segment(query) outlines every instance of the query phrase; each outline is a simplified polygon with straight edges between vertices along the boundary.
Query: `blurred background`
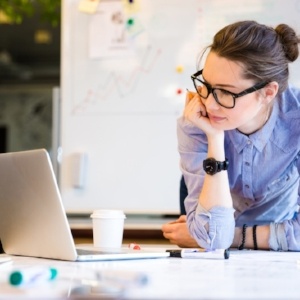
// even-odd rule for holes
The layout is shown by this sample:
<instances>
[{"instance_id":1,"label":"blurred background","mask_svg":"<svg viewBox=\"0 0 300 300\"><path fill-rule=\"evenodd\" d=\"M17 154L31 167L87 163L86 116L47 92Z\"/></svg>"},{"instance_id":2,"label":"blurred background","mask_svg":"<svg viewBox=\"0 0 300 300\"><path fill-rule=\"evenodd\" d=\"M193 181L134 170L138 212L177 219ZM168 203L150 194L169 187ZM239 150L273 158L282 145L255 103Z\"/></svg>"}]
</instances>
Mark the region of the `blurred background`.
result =
<instances>
[{"instance_id":1,"label":"blurred background","mask_svg":"<svg viewBox=\"0 0 300 300\"><path fill-rule=\"evenodd\" d=\"M37 148L45 148L51 152L52 140L52 114L53 88L58 87L60 80L60 0L30 0L26 1L14 0L0 0L0 152L5 152L25 150Z\"/></svg>"}]
</instances>

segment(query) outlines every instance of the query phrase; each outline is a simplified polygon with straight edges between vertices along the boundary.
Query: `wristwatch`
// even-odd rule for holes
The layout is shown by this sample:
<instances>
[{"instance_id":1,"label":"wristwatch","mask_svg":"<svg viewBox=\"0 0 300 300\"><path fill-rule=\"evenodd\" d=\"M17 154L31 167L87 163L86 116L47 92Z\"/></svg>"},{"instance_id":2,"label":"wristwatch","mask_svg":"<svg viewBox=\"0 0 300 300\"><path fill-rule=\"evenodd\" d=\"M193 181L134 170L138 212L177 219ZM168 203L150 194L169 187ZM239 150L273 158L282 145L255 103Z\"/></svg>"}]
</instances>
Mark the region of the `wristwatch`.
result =
<instances>
[{"instance_id":1,"label":"wristwatch","mask_svg":"<svg viewBox=\"0 0 300 300\"><path fill-rule=\"evenodd\" d=\"M227 158L225 158L225 161L221 162L213 158L208 158L203 161L203 168L206 173L210 175L213 175L220 171L227 170L228 168L229 163Z\"/></svg>"}]
</instances>

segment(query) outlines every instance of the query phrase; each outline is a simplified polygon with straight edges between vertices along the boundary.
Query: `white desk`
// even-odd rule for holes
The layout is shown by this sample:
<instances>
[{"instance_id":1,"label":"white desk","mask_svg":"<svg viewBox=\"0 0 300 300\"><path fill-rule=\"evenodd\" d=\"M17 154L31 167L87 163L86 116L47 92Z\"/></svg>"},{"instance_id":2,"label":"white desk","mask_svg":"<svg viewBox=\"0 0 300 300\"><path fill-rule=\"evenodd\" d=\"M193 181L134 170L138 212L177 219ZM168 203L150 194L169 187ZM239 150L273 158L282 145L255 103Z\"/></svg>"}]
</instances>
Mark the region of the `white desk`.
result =
<instances>
[{"instance_id":1,"label":"white desk","mask_svg":"<svg viewBox=\"0 0 300 300\"><path fill-rule=\"evenodd\" d=\"M0 299L32 297L43 298L58 298L63 299L72 298L72 292L83 283L90 283L94 281L96 272L102 272L108 270L113 270L117 272L141 272L147 274L149 281L145 286L128 286L123 293L107 295L105 299L111 299L115 297L127 299L237 299L300 299L299 283L300 279L300 253L286 253L242 250L242 251L232 250L229 260L215 260L170 258L142 260L78 263L21 257L13 257L13 263L0 266ZM7 282L8 275L14 268L22 268L29 265L45 265L57 267L59 273L57 280L33 287L21 288L11 287ZM82 293L90 291L90 287L84 286ZM89 295L81 295L82 299L87 299ZM81 296L73 295L76 300Z\"/></svg>"}]
</instances>

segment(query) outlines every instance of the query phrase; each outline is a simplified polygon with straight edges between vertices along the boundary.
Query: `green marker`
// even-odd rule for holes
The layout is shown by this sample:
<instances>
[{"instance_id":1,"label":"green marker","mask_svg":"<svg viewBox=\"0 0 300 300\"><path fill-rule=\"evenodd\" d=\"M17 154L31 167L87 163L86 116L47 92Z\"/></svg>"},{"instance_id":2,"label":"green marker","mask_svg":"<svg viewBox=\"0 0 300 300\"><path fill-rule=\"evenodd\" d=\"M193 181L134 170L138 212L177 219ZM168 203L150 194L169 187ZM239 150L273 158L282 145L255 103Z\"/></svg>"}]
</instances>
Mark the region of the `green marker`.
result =
<instances>
[{"instance_id":1,"label":"green marker","mask_svg":"<svg viewBox=\"0 0 300 300\"><path fill-rule=\"evenodd\" d=\"M57 276L57 269L53 268L45 267L27 267L29 268L25 268L22 270L17 270L11 273L9 277L9 283L14 286L20 286L36 284L54 280Z\"/></svg>"}]
</instances>

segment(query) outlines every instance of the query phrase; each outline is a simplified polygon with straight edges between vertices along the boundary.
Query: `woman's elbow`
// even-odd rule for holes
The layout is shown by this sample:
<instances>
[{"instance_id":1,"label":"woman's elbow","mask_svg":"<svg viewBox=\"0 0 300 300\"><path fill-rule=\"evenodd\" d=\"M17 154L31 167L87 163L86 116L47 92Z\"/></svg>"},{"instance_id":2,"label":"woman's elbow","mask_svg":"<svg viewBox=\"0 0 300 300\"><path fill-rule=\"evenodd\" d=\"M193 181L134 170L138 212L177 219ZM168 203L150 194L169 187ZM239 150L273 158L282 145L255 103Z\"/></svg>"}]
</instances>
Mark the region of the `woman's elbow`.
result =
<instances>
[{"instance_id":1,"label":"woman's elbow","mask_svg":"<svg viewBox=\"0 0 300 300\"><path fill-rule=\"evenodd\" d=\"M209 228L209 230L207 230L203 228L196 228L194 227L192 231L190 227L190 230L191 234L193 237L201 247L208 249L225 249L229 248L232 244L234 237L234 231L235 225L234 223L229 226L222 226L216 230L213 228Z\"/></svg>"}]
</instances>

